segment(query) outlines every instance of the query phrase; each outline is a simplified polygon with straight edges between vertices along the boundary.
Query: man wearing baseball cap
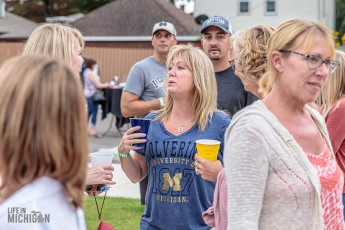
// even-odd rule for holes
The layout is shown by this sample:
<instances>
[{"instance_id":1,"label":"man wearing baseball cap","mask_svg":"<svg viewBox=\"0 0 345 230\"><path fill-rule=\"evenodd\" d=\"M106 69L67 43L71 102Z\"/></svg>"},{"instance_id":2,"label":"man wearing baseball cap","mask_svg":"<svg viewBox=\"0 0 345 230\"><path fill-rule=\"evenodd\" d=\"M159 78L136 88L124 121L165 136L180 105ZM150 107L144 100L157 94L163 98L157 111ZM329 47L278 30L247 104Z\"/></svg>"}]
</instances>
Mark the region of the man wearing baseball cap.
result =
<instances>
[{"instance_id":1,"label":"man wearing baseball cap","mask_svg":"<svg viewBox=\"0 0 345 230\"><path fill-rule=\"evenodd\" d=\"M152 33L153 36L157 31L162 30L168 31L170 34L174 35L175 39L177 35L176 30L173 24L172 24L168 22L163 21L156 23L153 28Z\"/></svg>"},{"instance_id":2,"label":"man wearing baseball cap","mask_svg":"<svg viewBox=\"0 0 345 230\"><path fill-rule=\"evenodd\" d=\"M172 23L164 21L160 21L153 26L152 33L152 45L154 50L153 55L142 60L134 64L129 73L121 98L121 111L124 117L143 117L151 111L160 109L160 108L164 107L165 96L165 92L162 88L164 84L167 72L166 62L168 53L171 47L177 44L176 35L177 37L176 29ZM148 180L146 176L140 183L141 203L145 205L145 198Z\"/></svg>"},{"instance_id":3,"label":"man wearing baseball cap","mask_svg":"<svg viewBox=\"0 0 345 230\"><path fill-rule=\"evenodd\" d=\"M234 33L230 21L221 16L214 16L204 21L201 31L202 37L201 42L204 51L212 61L215 71L218 93L217 100L218 108L225 111L231 117L239 110L252 103L258 98L249 92L245 91L244 87L239 77L235 75L234 70L230 64L231 56L231 50L230 37ZM197 156L196 157L195 166L200 168L205 168L204 165L208 165L208 172L204 172L203 178L210 181L216 182L218 174L223 168L222 164L219 162L212 162Z\"/></svg>"},{"instance_id":4,"label":"man wearing baseball cap","mask_svg":"<svg viewBox=\"0 0 345 230\"><path fill-rule=\"evenodd\" d=\"M235 75L234 71L229 62L231 59L231 50L230 37L234 34L233 28L229 20L221 16L213 16L204 22L201 30L202 38L201 42L204 52L208 55L212 62L215 70L218 89L218 101L219 109L225 110L229 115L231 117L239 110L257 100L255 96L249 92L245 91L244 87L239 77Z\"/></svg>"}]
</instances>

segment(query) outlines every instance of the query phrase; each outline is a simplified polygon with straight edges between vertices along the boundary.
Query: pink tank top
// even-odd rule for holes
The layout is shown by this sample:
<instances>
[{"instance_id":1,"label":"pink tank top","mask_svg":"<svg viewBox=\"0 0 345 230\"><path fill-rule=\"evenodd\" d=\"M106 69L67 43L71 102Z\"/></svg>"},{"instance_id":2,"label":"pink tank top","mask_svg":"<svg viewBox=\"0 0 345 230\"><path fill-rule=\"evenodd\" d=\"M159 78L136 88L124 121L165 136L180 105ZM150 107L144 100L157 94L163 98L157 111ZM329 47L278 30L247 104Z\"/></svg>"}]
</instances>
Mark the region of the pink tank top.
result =
<instances>
[{"instance_id":1,"label":"pink tank top","mask_svg":"<svg viewBox=\"0 0 345 230\"><path fill-rule=\"evenodd\" d=\"M308 158L316 170L318 175L320 179L321 187L321 200L325 225L324 229L329 230L343 230L345 229L343 213L342 192L343 190L344 179L343 174L341 170L337 164L335 159L331 155L330 150L328 146L325 141L323 151L318 155L308 154Z\"/></svg>"}]
</instances>

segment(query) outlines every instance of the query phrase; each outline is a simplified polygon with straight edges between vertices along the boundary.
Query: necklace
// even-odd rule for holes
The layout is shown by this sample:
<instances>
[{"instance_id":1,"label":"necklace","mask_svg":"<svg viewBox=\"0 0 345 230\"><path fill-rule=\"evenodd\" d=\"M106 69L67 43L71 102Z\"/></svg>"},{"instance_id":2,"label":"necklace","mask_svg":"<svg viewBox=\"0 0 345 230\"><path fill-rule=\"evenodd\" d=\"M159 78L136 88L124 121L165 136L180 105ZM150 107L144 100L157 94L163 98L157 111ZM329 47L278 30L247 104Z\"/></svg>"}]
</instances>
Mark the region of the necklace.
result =
<instances>
[{"instance_id":1,"label":"necklace","mask_svg":"<svg viewBox=\"0 0 345 230\"><path fill-rule=\"evenodd\" d=\"M180 133L184 132L184 128L183 127L187 125L193 121L194 117L186 123L182 125L180 125L175 122L174 122L177 126L177 132Z\"/></svg>"}]
</instances>

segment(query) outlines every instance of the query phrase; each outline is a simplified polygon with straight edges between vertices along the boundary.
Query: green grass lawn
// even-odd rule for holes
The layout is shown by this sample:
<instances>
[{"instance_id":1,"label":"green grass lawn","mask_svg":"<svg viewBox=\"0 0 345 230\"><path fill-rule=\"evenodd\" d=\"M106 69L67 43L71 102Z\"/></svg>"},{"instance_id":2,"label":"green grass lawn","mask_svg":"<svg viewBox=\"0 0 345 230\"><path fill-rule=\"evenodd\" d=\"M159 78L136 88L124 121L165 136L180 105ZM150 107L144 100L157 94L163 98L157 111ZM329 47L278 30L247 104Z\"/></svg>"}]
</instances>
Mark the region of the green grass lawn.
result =
<instances>
[{"instance_id":1,"label":"green grass lawn","mask_svg":"<svg viewBox=\"0 0 345 230\"><path fill-rule=\"evenodd\" d=\"M135 230L139 229L139 222L144 211L144 207L140 203L140 199L119 198L111 197L106 197L103 209L102 215L102 219L110 224L118 230ZM96 230L99 224L97 210L95 202L93 197L87 197L85 200L84 209L87 227L88 230ZM99 195L97 198L99 208L101 208L103 197L103 195Z\"/></svg>"}]
</instances>

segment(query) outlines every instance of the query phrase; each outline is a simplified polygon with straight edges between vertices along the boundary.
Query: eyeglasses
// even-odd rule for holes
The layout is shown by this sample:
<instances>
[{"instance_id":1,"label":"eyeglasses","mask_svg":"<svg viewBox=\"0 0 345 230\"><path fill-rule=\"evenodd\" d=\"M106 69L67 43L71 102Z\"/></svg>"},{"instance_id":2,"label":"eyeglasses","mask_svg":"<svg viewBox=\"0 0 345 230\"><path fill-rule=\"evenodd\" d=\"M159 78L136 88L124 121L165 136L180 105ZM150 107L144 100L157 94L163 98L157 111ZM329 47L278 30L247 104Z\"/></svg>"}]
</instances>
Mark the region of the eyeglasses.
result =
<instances>
[{"instance_id":1,"label":"eyeglasses","mask_svg":"<svg viewBox=\"0 0 345 230\"><path fill-rule=\"evenodd\" d=\"M333 73L336 69L339 64L339 62L332 60L322 60L320 57L312 55L300 53L295 51L287 50L279 50L279 52L287 53L291 53L299 55L305 57L306 61L307 59L308 68L311 70L315 70L317 69L324 63L331 73Z\"/></svg>"}]
</instances>

